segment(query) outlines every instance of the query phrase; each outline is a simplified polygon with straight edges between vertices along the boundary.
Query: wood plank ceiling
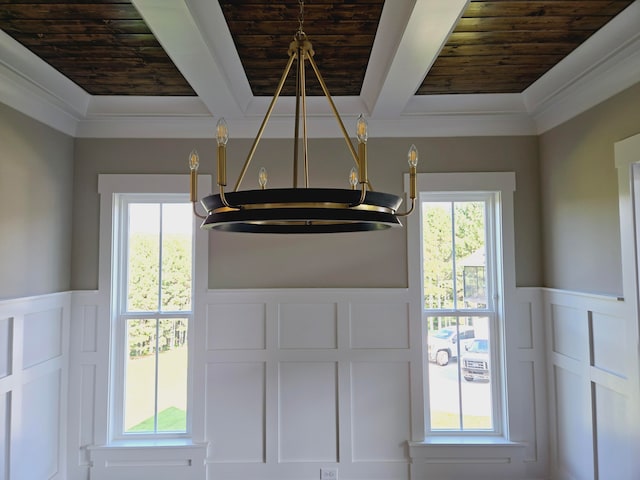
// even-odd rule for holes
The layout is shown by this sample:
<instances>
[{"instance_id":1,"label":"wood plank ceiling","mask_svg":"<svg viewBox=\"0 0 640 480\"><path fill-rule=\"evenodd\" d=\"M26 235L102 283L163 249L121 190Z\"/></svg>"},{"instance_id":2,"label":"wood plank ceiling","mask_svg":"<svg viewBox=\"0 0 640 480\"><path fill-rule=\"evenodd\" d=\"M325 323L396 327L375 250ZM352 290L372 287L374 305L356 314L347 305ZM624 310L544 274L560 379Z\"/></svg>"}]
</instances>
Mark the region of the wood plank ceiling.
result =
<instances>
[{"instance_id":1,"label":"wood plank ceiling","mask_svg":"<svg viewBox=\"0 0 640 480\"><path fill-rule=\"evenodd\" d=\"M416 95L481 93L520 93L631 3L634 0L472 0L450 36L427 76L417 90ZM0 28L73 81L93 95L196 95L188 83L173 64L130 1L124 0L0 0ZM315 48L315 59L333 95L359 95L383 6L384 0L307 0L305 5L304 28ZM275 2L268 0L219 0L254 96L272 96L286 61L288 45L298 26L299 8L297 0ZM321 94L316 82L310 77L309 95ZM283 95L293 95L292 78L286 85Z\"/></svg>"}]
</instances>

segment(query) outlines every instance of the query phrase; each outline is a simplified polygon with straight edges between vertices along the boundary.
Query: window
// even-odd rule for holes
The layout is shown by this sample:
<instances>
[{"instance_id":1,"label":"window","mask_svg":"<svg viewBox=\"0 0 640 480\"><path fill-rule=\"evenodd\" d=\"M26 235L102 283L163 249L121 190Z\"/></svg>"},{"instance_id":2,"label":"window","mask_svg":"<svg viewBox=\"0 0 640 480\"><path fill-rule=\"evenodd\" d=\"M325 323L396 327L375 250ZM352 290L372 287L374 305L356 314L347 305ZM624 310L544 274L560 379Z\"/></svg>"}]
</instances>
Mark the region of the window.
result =
<instances>
[{"instance_id":1,"label":"window","mask_svg":"<svg viewBox=\"0 0 640 480\"><path fill-rule=\"evenodd\" d=\"M152 194L132 195L123 194L115 196L117 212L115 230L114 324L115 328L115 378L124 379L114 385L114 436L161 434L179 435L187 433L188 353L189 326L193 319L192 292L194 238L191 205L184 195L166 195Z\"/></svg>"},{"instance_id":2,"label":"window","mask_svg":"<svg viewBox=\"0 0 640 480\"><path fill-rule=\"evenodd\" d=\"M429 431L444 431L466 432L471 431L495 431L494 412L496 403L493 388L495 374L491 359L493 342L491 338L496 328L496 311L492 294L495 284L492 280L492 266L488 264L486 252L492 250L491 233L488 227L493 223L487 216L493 209L493 195L484 193L472 194L447 194L423 193L420 198L420 208L422 219L423 310L426 323L426 342L429 365L427 378L429 395Z\"/></svg>"},{"instance_id":3,"label":"window","mask_svg":"<svg viewBox=\"0 0 640 480\"><path fill-rule=\"evenodd\" d=\"M510 214L512 206L513 173L482 173L478 174L424 174L418 176L418 217L409 219L409 252L411 285L420 301L422 317L423 390L424 437L506 435L506 414L503 409L505 395L504 340L505 298L514 291L512 235L512 221L505 222L504 206ZM508 236L509 248L505 249L505 228L511 232ZM505 292L505 285L509 285L509 293Z\"/></svg>"}]
</instances>

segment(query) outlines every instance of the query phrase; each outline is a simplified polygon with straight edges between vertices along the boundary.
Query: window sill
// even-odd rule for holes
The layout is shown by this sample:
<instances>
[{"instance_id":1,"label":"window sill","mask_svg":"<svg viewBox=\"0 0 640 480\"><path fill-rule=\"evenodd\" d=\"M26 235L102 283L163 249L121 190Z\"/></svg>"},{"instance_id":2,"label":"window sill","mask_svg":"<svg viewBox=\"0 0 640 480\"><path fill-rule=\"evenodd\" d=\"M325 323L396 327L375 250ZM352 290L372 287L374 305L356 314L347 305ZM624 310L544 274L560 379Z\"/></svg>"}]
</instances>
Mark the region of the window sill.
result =
<instances>
[{"instance_id":1,"label":"window sill","mask_svg":"<svg viewBox=\"0 0 640 480\"><path fill-rule=\"evenodd\" d=\"M208 443L193 443L191 439L177 439L125 439L105 445L88 446L91 471L91 478L108 479L128 478L126 479L138 478L140 471L146 471L148 477L160 480L172 478L179 478L183 480L204 480L206 476L205 461Z\"/></svg>"},{"instance_id":2,"label":"window sill","mask_svg":"<svg viewBox=\"0 0 640 480\"><path fill-rule=\"evenodd\" d=\"M427 448L430 446L462 446L466 447L475 446L490 446L513 447L525 447L526 443L520 442L516 442L508 440L503 437L495 436L440 436L436 437L429 437L422 441L412 441L408 442L410 448Z\"/></svg>"},{"instance_id":3,"label":"window sill","mask_svg":"<svg viewBox=\"0 0 640 480\"><path fill-rule=\"evenodd\" d=\"M171 438L159 439L147 438L145 439L124 439L116 440L104 445L97 445L89 446L87 450L94 451L112 451L120 449L163 449L167 448L176 449L207 449L207 443L195 443L189 438Z\"/></svg>"},{"instance_id":4,"label":"window sill","mask_svg":"<svg viewBox=\"0 0 640 480\"><path fill-rule=\"evenodd\" d=\"M416 442L408 442L409 448L409 455L414 464L454 463L481 464L508 464L523 460L527 444L523 442L514 442L501 437L488 436L458 437L432 437Z\"/></svg>"}]
</instances>

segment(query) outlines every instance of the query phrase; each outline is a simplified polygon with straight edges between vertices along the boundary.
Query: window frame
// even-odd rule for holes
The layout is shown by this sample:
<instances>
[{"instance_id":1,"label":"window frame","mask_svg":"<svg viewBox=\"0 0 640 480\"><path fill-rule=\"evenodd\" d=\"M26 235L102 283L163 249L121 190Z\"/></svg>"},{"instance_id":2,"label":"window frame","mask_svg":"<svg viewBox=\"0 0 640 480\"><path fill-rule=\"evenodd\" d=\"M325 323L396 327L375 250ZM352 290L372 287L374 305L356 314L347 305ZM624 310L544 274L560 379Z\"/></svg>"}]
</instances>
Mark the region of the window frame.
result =
<instances>
[{"instance_id":1,"label":"window frame","mask_svg":"<svg viewBox=\"0 0 640 480\"><path fill-rule=\"evenodd\" d=\"M417 187L416 212L407 219L407 232L409 289L415 314L412 325L414 361L417 367L412 374L412 441L418 443L445 440L467 443L477 441L480 445L488 438L509 440L508 383L508 359L513 357L512 348L513 341L508 338L505 320L516 308L513 204L513 193L515 189L515 172L468 172L464 173L417 173ZM495 302L496 322L497 328L490 334L497 347L493 366L496 370L496 397L493 403L502 406L494 417L494 431L431 431L429 423L428 401L429 397L427 373L429 364L426 343L427 326L424 306L422 278L422 225L421 200L424 194L457 195L461 198L471 192L492 194L496 196L493 213L496 223L486 229L495 234L493 239L495 260L491 262L495 267L495 288L493 296ZM405 174L405 191L410 192L409 176ZM473 311L464 310L465 314L471 315Z\"/></svg>"},{"instance_id":2,"label":"window frame","mask_svg":"<svg viewBox=\"0 0 640 480\"><path fill-rule=\"evenodd\" d=\"M98 437L103 439L104 443L118 445L161 440L166 441L195 441L204 438L204 426L191 422L190 418L197 418L197 412L203 408L192 393L195 378L201 378L203 373L193 357L203 341L203 336L197 333L202 329L196 318L201 318L206 307L205 300L208 282L208 232L200 230L198 218L193 217L193 260L191 320L188 327L187 418L187 433L125 434L116 425L122 425L123 403L118 404L118 397L124 385L122 372L124 344L121 339L126 337L126 330L118 325L119 306L117 302L120 297L116 280L121 268L115 249L122 215L118 209L118 198L123 195L131 197L139 194L148 198L152 195L183 196L183 201L188 202L189 175L153 174L99 174L98 179L98 192L100 196L100 230L98 291L103 295L108 295L110 326L109 348L103 354L109 378L108 396L100 403L104 415L96 417L96 429ZM211 175L198 175L198 191L210 191Z\"/></svg>"},{"instance_id":3,"label":"window frame","mask_svg":"<svg viewBox=\"0 0 640 480\"><path fill-rule=\"evenodd\" d=\"M498 312L499 287L496 277L496 226L497 222L495 217L499 211L499 192L429 192L421 191L418 196L417 214L420 218L420 265L423 265L422 233L423 229L422 222L423 216L422 205L426 202L483 202L485 206L485 252L486 256L485 287L487 291L487 306L483 308L464 308L459 305L449 308L426 308L422 296L422 318L425 325L423 329L428 330L428 322L430 318L441 317L488 317L489 331L491 374L493 380L490 384L491 392L491 414L494 428L485 430L457 430L435 429L431 428L429 403L430 393L430 383L426 377L424 384L425 396L425 436L502 436L502 398L501 387L502 381L494 381L497 379L501 380L502 373L499 362L501 347L498 333L500 329L500 316ZM424 292L424 281L421 269L420 278L420 289ZM462 352L458 351L457 365L459 366ZM425 371L429 372L428 350ZM462 379L459 375L458 386L460 390L462 383ZM460 344L458 340L458 349Z\"/></svg>"},{"instance_id":4,"label":"window frame","mask_svg":"<svg viewBox=\"0 0 640 480\"><path fill-rule=\"evenodd\" d=\"M115 220L117 228L114 232L113 260L114 264L113 289L114 296L113 303L112 321L115 337L113 348L114 359L112 363L114 380L122 378L123 382L113 381L113 396L111 430L112 440L162 438L189 438L191 434L192 405L191 344L193 340L192 329L194 314L194 286L192 280L191 291L191 309L187 311L129 311L127 307L128 297L128 264L129 252L127 210L131 204L141 203L162 204L189 203L189 195L183 193L177 194L149 193L137 194L114 194L114 200L117 216ZM184 432L138 433L124 431L124 421L126 394L127 326L128 321L134 319L153 319L158 322L164 319L187 319L187 340L188 352L186 428ZM194 278L195 264L195 238L196 226L192 223L192 279ZM158 378L159 372L156 371L155 385L157 398Z\"/></svg>"}]
</instances>

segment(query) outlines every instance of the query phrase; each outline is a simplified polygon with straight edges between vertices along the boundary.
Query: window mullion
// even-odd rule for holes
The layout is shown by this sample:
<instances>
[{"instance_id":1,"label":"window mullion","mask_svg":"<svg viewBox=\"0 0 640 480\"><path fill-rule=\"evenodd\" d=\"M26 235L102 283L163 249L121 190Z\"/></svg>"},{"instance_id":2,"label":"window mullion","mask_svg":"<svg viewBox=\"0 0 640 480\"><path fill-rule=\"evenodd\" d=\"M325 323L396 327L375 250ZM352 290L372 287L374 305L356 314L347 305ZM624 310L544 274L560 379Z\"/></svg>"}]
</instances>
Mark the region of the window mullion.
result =
<instances>
[{"instance_id":1,"label":"window mullion","mask_svg":"<svg viewBox=\"0 0 640 480\"><path fill-rule=\"evenodd\" d=\"M162 277L163 271L162 267L163 251L163 226L162 222L163 212L163 205L161 202L159 205L159 234L158 238L159 246L158 253L159 251L158 266L158 282L157 289L158 287L157 304L157 311L160 312L162 311L162 283L163 279Z\"/></svg>"},{"instance_id":2,"label":"window mullion","mask_svg":"<svg viewBox=\"0 0 640 480\"><path fill-rule=\"evenodd\" d=\"M158 434L158 395L159 373L159 348L160 326L160 318L159 315L156 319L156 327L155 350L155 364L154 387L154 433Z\"/></svg>"}]
</instances>

